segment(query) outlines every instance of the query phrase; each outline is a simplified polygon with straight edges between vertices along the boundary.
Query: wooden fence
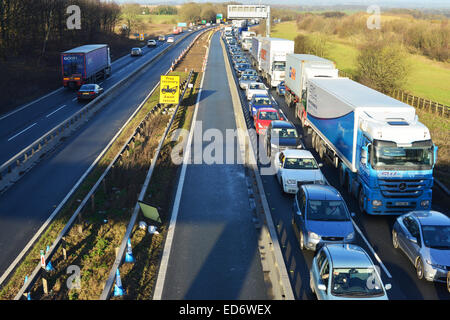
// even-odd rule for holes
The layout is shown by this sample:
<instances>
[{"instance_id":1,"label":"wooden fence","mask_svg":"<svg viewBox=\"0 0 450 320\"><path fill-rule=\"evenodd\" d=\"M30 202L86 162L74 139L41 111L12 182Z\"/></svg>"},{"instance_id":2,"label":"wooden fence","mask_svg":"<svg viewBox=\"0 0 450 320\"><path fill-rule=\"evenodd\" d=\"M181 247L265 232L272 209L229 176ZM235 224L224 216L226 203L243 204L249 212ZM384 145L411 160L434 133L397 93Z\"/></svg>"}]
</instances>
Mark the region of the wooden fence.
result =
<instances>
[{"instance_id":1,"label":"wooden fence","mask_svg":"<svg viewBox=\"0 0 450 320\"><path fill-rule=\"evenodd\" d=\"M425 111L433 113L445 118L450 118L450 107L434 101L413 95L404 91L400 90L394 90L390 93L387 94L394 98L410 105L416 108L421 109ZM353 76L345 71L339 70L339 76L346 77L350 78L350 79L354 80Z\"/></svg>"}]
</instances>

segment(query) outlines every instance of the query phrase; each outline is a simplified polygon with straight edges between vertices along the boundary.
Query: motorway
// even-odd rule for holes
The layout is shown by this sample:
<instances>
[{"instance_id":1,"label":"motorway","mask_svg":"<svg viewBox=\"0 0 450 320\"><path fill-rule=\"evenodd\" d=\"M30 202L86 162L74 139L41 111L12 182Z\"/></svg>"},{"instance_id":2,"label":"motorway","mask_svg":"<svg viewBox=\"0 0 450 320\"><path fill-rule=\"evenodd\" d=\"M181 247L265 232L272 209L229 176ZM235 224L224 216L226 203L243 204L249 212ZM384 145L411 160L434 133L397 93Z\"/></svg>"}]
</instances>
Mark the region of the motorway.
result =
<instances>
[{"instance_id":1,"label":"motorway","mask_svg":"<svg viewBox=\"0 0 450 320\"><path fill-rule=\"evenodd\" d=\"M166 274L161 299L240 299L268 299L265 287L257 240L257 232L252 221L252 213L249 202L244 165L237 163L237 158L240 153L238 144L235 139L233 144L221 144L222 151L215 149L215 156L224 155L231 151L236 159L230 164L208 164L202 154L209 154L207 148L211 141L200 141L202 147L192 146L191 161L186 167L180 202L177 212L176 226L168 262ZM199 137L209 129L215 129L215 133L225 137L227 129L236 130L235 119L220 42L219 33L215 33L212 38L208 62L198 108L194 137Z\"/></svg>"},{"instance_id":2,"label":"motorway","mask_svg":"<svg viewBox=\"0 0 450 320\"><path fill-rule=\"evenodd\" d=\"M450 295L446 289L445 284L417 280L415 269L403 253L393 248L391 234L395 216L370 216L359 211L356 199L350 196L346 190L340 190L338 182L338 172L333 166L325 162L322 171L329 183L341 192L351 212L355 212L354 224L357 232L355 243L364 248L376 265L380 267L383 283L392 283L392 289L387 292L390 299L422 299L431 300L450 299ZM275 176L263 175L262 178L267 199L272 212L272 217L277 229L279 238L294 294L296 299L315 299L314 295L310 289L309 283L310 279L309 272L313 257L313 252L299 250L299 240L294 231L291 223L294 197L283 193ZM299 133L303 135L301 124L294 116L294 110L286 106L283 97L277 96L276 91L271 89L271 94L276 102L276 108L281 109L291 122L295 124ZM439 190L435 187L433 192L438 195L433 197L433 209L449 214L448 199L439 194ZM241 90L241 99L243 110L248 110L247 102ZM316 152L310 148L317 161L322 162ZM310 139L302 139L305 146L310 146ZM236 74L234 75L237 82Z\"/></svg>"},{"instance_id":3,"label":"motorway","mask_svg":"<svg viewBox=\"0 0 450 320\"><path fill-rule=\"evenodd\" d=\"M192 32L187 38L176 44L160 59L146 67L144 71L126 85L125 93L120 94L67 140L53 153L38 164L15 184L0 196L0 251L2 255L0 262L0 275L4 272L85 172L152 89L158 83L160 76L170 68L171 64L189 44L198 32ZM2 160L6 160L16 152L51 128L67 118L81 107L76 101L72 101L76 94L66 90L57 90L39 101L0 118L0 126L3 130L0 135L0 143ZM134 58L126 56L114 62L112 76L102 85L107 89L147 59L151 59L154 55L169 44L165 43L154 49L144 48L145 56ZM38 124L9 141L10 137L21 131L33 122ZM64 103L66 107L59 109ZM20 126L15 124L20 121Z\"/></svg>"}]
</instances>

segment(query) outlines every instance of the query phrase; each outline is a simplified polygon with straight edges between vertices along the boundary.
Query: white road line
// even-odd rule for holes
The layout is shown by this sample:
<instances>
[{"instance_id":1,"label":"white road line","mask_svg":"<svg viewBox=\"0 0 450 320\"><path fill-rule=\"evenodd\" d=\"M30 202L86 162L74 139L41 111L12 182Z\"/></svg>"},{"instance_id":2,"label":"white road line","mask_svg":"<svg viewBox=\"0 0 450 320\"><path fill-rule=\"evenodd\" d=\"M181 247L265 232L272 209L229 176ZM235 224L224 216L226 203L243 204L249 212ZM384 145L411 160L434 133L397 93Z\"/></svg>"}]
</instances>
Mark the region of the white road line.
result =
<instances>
[{"instance_id":1,"label":"white road line","mask_svg":"<svg viewBox=\"0 0 450 320\"><path fill-rule=\"evenodd\" d=\"M25 105L16 109L13 111L1 117L0 116L0 120L2 120L24 109L34 104L47 97L60 91L65 88L60 88L47 94Z\"/></svg>"},{"instance_id":2,"label":"white road line","mask_svg":"<svg viewBox=\"0 0 450 320\"><path fill-rule=\"evenodd\" d=\"M67 106L68 105L64 105L62 106L49 114L46 116L48 118L49 117L58 111Z\"/></svg>"},{"instance_id":3,"label":"white road line","mask_svg":"<svg viewBox=\"0 0 450 320\"><path fill-rule=\"evenodd\" d=\"M154 292L153 300L161 300L168 266L169 258L173 241L174 234L181 198L187 166L190 157L193 134L197 117L198 109L202 91L203 83L206 72L204 72L202 78L192 121L188 140L186 146L186 152L184 155L183 163L177 190L167 234L162 256L161 261Z\"/></svg>"},{"instance_id":4,"label":"white road line","mask_svg":"<svg viewBox=\"0 0 450 320\"><path fill-rule=\"evenodd\" d=\"M25 129L15 135L8 139L8 141L10 141L19 135L23 133L38 123L35 123L31 125Z\"/></svg>"},{"instance_id":5,"label":"white road line","mask_svg":"<svg viewBox=\"0 0 450 320\"><path fill-rule=\"evenodd\" d=\"M78 99L76 96L74 99L71 100L74 101Z\"/></svg>"},{"instance_id":6,"label":"white road line","mask_svg":"<svg viewBox=\"0 0 450 320\"><path fill-rule=\"evenodd\" d=\"M392 278L392 276L384 265L379 257L371 246L367 239L365 237L362 232L352 218L352 222L357 231L361 236L368 247L370 251L371 251L375 258L381 266L386 274L389 278Z\"/></svg>"}]
</instances>

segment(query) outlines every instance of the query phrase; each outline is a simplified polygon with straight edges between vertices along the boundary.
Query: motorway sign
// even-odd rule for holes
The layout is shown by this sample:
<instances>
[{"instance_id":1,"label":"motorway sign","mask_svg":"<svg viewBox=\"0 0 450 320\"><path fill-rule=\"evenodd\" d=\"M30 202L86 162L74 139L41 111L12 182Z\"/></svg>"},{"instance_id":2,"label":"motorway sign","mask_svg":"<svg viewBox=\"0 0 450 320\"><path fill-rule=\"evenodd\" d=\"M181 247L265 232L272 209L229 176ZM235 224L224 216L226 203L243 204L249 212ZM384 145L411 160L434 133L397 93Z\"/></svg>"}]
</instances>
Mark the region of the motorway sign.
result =
<instances>
[{"instance_id":1,"label":"motorway sign","mask_svg":"<svg viewBox=\"0 0 450 320\"><path fill-rule=\"evenodd\" d=\"M206 24L206 20L202 20L201 23L202 24Z\"/></svg>"},{"instance_id":2,"label":"motorway sign","mask_svg":"<svg viewBox=\"0 0 450 320\"><path fill-rule=\"evenodd\" d=\"M144 39L144 34L142 33L139 34L139 38L142 42Z\"/></svg>"},{"instance_id":3,"label":"motorway sign","mask_svg":"<svg viewBox=\"0 0 450 320\"><path fill-rule=\"evenodd\" d=\"M187 23L183 22L180 22L176 25L179 27L187 27Z\"/></svg>"},{"instance_id":4,"label":"motorway sign","mask_svg":"<svg viewBox=\"0 0 450 320\"><path fill-rule=\"evenodd\" d=\"M162 74L160 82L160 94L159 103L172 104L177 104L179 101L179 87L180 81L179 76L163 76Z\"/></svg>"}]
</instances>

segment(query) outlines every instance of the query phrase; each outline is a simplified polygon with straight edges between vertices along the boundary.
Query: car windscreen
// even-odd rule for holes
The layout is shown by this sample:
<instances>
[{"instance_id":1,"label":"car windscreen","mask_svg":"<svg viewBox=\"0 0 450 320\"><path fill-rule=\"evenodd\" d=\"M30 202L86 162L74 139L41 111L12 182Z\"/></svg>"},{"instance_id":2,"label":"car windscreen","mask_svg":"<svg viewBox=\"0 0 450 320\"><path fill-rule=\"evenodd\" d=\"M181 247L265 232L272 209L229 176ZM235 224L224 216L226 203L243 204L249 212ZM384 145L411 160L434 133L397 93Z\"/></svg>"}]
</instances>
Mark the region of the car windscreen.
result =
<instances>
[{"instance_id":1,"label":"car windscreen","mask_svg":"<svg viewBox=\"0 0 450 320\"><path fill-rule=\"evenodd\" d=\"M284 169L301 169L310 170L317 169L319 168L314 158L286 158L284 164Z\"/></svg>"},{"instance_id":2,"label":"car windscreen","mask_svg":"<svg viewBox=\"0 0 450 320\"><path fill-rule=\"evenodd\" d=\"M282 138L297 138L298 136L296 129L292 128L273 128L272 131L272 135L281 139Z\"/></svg>"},{"instance_id":3,"label":"car windscreen","mask_svg":"<svg viewBox=\"0 0 450 320\"><path fill-rule=\"evenodd\" d=\"M331 293L336 296L356 297L360 298L365 297L370 297L383 295L382 283L374 268L371 267L367 268L334 268L332 271Z\"/></svg>"},{"instance_id":4,"label":"car windscreen","mask_svg":"<svg viewBox=\"0 0 450 320\"><path fill-rule=\"evenodd\" d=\"M254 100L254 104L257 105L271 105L271 102L269 98L265 98L263 97L261 98L255 98Z\"/></svg>"},{"instance_id":5,"label":"car windscreen","mask_svg":"<svg viewBox=\"0 0 450 320\"><path fill-rule=\"evenodd\" d=\"M279 117L278 112L270 111L261 111L259 114L259 119L262 120L279 120Z\"/></svg>"},{"instance_id":6,"label":"car windscreen","mask_svg":"<svg viewBox=\"0 0 450 320\"><path fill-rule=\"evenodd\" d=\"M349 216L345 208L345 203L341 200L308 200L307 218L308 220L325 221L346 221L350 220Z\"/></svg>"},{"instance_id":7,"label":"car windscreen","mask_svg":"<svg viewBox=\"0 0 450 320\"><path fill-rule=\"evenodd\" d=\"M450 249L450 225L422 225L422 233L425 246L436 249L442 249L446 250Z\"/></svg>"},{"instance_id":8,"label":"car windscreen","mask_svg":"<svg viewBox=\"0 0 450 320\"><path fill-rule=\"evenodd\" d=\"M95 90L95 85L93 84L84 84L86 85L82 85L79 90L82 91L91 91Z\"/></svg>"},{"instance_id":9,"label":"car windscreen","mask_svg":"<svg viewBox=\"0 0 450 320\"><path fill-rule=\"evenodd\" d=\"M249 89L265 89L264 85L260 83L256 84L251 84L249 85Z\"/></svg>"}]
</instances>

